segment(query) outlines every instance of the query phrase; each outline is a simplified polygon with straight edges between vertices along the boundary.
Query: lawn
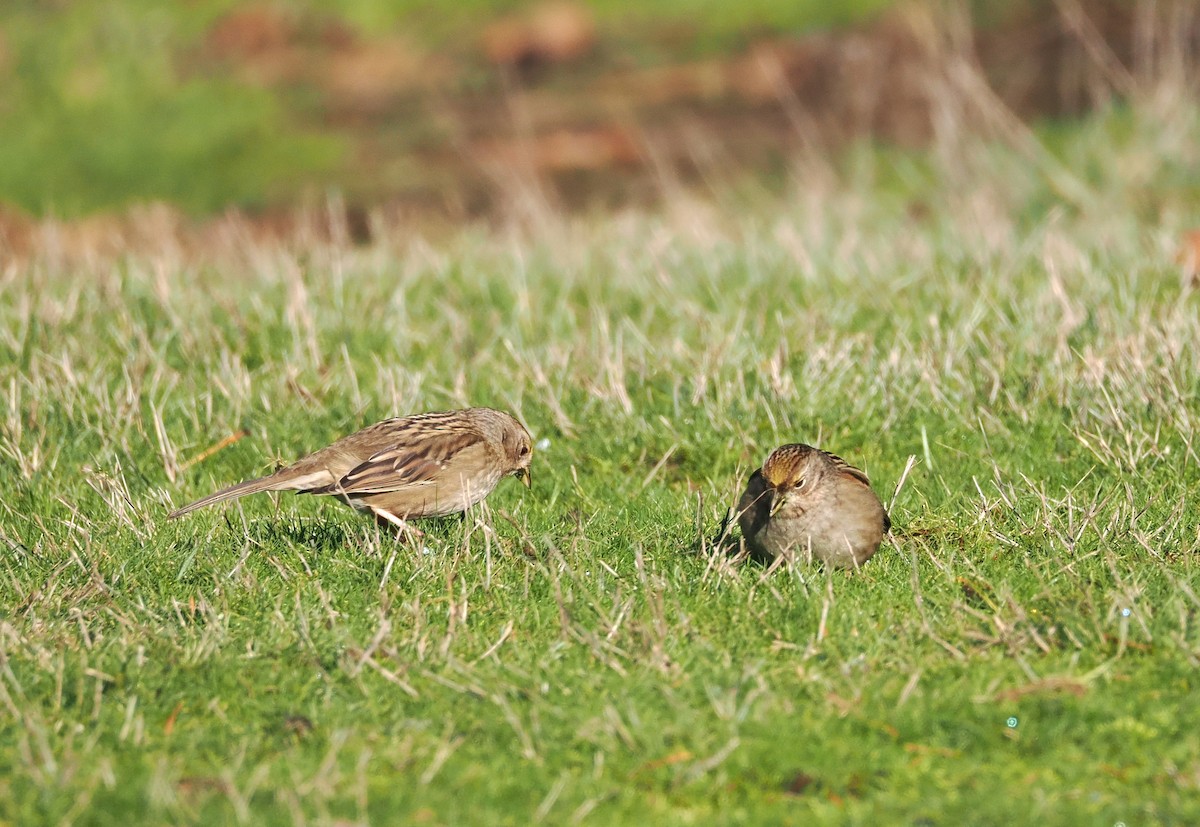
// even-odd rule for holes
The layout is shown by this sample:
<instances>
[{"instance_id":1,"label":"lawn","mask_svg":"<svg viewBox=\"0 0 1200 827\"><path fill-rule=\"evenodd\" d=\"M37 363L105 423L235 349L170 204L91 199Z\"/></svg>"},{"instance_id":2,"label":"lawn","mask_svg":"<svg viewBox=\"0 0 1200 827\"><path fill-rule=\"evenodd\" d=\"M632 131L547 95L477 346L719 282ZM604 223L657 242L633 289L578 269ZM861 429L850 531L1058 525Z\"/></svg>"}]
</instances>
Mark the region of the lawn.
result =
<instances>
[{"instance_id":1,"label":"lawn","mask_svg":"<svg viewBox=\"0 0 1200 827\"><path fill-rule=\"evenodd\" d=\"M969 140L915 156L859 147L840 160L797 163L785 195L740 191L700 202L680 193L660 211L569 219L545 209L523 228L469 227L435 242L394 226L366 248L310 243L258 248L237 233L197 254L132 251L116 260L76 258L56 246L0 272L0 824L479 824L672 823L1139 824L1200 822L1200 542L1196 514L1199 299L1180 283L1172 245L1195 216L1195 181L1174 171L1196 168L1200 118L1184 106L1103 115L1058 134L1052 155ZM405 544L337 503L265 494L167 523L168 509L389 415L472 404L502 407L524 420L539 441L530 492L510 480L466 519L427 523L424 544ZM820 444L866 470L892 514L894 534L860 573L730 564L709 542L748 474L776 444L797 440Z\"/></svg>"}]
</instances>

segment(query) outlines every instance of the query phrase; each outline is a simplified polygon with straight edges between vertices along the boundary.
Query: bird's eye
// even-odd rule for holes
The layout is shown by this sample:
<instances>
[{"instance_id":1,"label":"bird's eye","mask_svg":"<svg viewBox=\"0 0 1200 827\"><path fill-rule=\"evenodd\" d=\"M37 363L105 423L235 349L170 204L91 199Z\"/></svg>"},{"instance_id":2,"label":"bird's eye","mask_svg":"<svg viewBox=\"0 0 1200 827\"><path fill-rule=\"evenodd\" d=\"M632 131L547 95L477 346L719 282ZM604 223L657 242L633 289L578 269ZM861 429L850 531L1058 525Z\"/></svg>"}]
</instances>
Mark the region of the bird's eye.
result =
<instances>
[{"instance_id":1,"label":"bird's eye","mask_svg":"<svg viewBox=\"0 0 1200 827\"><path fill-rule=\"evenodd\" d=\"M521 445L519 451L519 456L527 456L530 452L530 447L527 445Z\"/></svg>"},{"instance_id":2,"label":"bird's eye","mask_svg":"<svg viewBox=\"0 0 1200 827\"><path fill-rule=\"evenodd\" d=\"M794 486L797 490L801 489L805 486L806 482L806 478L802 477L796 482Z\"/></svg>"}]
</instances>

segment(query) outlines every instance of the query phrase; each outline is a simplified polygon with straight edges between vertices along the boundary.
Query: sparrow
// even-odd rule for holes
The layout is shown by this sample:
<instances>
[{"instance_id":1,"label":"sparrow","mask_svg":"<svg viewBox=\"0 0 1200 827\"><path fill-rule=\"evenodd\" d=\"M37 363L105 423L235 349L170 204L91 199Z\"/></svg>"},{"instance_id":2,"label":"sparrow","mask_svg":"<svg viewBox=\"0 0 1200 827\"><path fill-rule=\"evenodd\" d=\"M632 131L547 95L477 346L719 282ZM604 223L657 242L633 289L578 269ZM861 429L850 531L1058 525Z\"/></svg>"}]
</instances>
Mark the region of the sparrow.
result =
<instances>
[{"instance_id":1,"label":"sparrow","mask_svg":"<svg viewBox=\"0 0 1200 827\"><path fill-rule=\"evenodd\" d=\"M880 500L871 488L867 475L835 455L797 442L779 447L768 456L762 467L751 475L738 507L738 522L744 539L753 556L768 563L783 554L807 562L819 560L832 567L847 568L860 566L875 554L891 522Z\"/></svg>"},{"instance_id":2,"label":"sparrow","mask_svg":"<svg viewBox=\"0 0 1200 827\"><path fill-rule=\"evenodd\" d=\"M242 482L201 498L168 514L171 520L204 507L266 490L330 495L355 508L373 513L376 518L408 531L408 519L442 516L464 511L487 497L505 476L515 476L529 488L532 445L528 431L510 414L488 408L425 413L385 420L358 431L267 476Z\"/></svg>"}]
</instances>

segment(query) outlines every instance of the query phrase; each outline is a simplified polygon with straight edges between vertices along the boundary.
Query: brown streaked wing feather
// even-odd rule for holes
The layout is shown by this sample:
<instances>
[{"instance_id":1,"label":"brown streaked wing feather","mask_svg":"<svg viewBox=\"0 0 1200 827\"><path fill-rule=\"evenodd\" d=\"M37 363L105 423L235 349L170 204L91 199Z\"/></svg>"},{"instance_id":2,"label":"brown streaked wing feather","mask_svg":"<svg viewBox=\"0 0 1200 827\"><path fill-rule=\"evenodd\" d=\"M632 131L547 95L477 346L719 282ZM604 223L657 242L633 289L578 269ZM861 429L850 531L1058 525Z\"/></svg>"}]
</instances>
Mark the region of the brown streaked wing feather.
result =
<instances>
[{"instance_id":1,"label":"brown streaked wing feather","mask_svg":"<svg viewBox=\"0 0 1200 827\"><path fill-rule=\"evenodd\" d=\"M865 485L870 486L870 480L867 474L861 470L849 464L844 460L838 456L828 452L821 452L832 461L836 468L861 482Z\"/></svg>"},{"instance_id":2,"label":"brown streaked wing feather","mask_svg":"<svg viewBox=\"0 0 1200 827\"><path fill-rule=\"evenodd\" d=\"M435 434L423 433L416 440L396 444L378 452L345 474L330 490L342 493L379 493L399 490L406 487L435 481L456 458L462 457L464 452L476 446L483 448L483 436L472 430L453 428L439 429Z\"/></svg>"},{"instance_id":3,"label":"brown streaked wing feather","mask_svg":"<svg viewBox=\"0 0 1200 827\"><path fill-rule=\"evenodd\" d=\"M848 476L860 482L864 485L870 488L870 480L866 473L859 469L848 464L838 456L825 452L828 457L832 460L837 468ZM891 525L890 515L887 513L886 508L883 508L883 529L885 533L890 531Z\"/></svg>"}]
</instances>

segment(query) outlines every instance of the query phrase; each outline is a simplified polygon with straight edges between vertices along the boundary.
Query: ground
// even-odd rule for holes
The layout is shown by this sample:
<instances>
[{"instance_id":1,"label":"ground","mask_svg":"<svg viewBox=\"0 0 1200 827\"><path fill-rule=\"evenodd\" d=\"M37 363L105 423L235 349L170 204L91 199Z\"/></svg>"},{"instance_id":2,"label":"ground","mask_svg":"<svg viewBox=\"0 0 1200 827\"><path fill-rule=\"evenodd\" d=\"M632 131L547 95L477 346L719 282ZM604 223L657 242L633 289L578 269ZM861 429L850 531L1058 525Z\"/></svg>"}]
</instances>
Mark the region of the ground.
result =
<instances>
[{"instance_id":1,"label":"ground","mask_svg":"<svg viewBox=\"0 0 1200 827\"><path fill-rule=\"evenodd\" d=\"M165 207L137 207L118 223L23 219L22 243L0 240L0 824L218 824L839 823L1113 825L1200 823L1200 580L1195 437L1200 385L1195 267L1200 131L1188 51L1164 34L1128 73L1097 51L1096 109L1079 120L1029 126L989 95L980 73L949 49L935 77L938 127L916 148L863 139L797 149L760 174L693 188L659 169L652 206L573 212L538 187L501 189L516 210L502 219L427 225L374 212L370 233L357 234L336 194L277 234L234 212L195 226ZM531 491L510 480L463 520L424 521L424 540L409 543L338 504L300 495L260 495L167 522L170 509L388 416L472 404L508 409L527 424L536 442ZM747 477L773 447L792 440L820 445L866 471L890 512L894 531L860 572L744 563L715 550L712 541Z\"/></svg>"},{"instance_id":2,"label":"ground","mask_svg":"<svg viewBox=\"0 0 1200 827\"><path fill-rule=\"evenodd\" d=\"M1161 159L1194 164L1195 111L1168 106L1115 113L1065 133L1057 150L1070 169L1032 163L1027 149L971 140L919 155L856 150L837 163L797 165L784 194L673 201L663 210L575 220L549 210L522 232L469 228L438 246L399 229L365 247L311 240L265 247L236 232L201 256L168 251L82 260L54 247L2 270L0 495L0 822L125 823L806 823L1041 824L1193 823L1200 819L1195 426L1200 375L1196 298L1171 259L1193 197ZM167 523L168 509L387 415L470 404L513 410L539 441L531 491L509 482L465 520L428 521L424 545L405 544L350 510L311 497L264 495ZM734 565L709 543L748 474L777 443L818 443L866 470L892 514L894 535L860 573Z\"/></svg>"}]
</instances>

